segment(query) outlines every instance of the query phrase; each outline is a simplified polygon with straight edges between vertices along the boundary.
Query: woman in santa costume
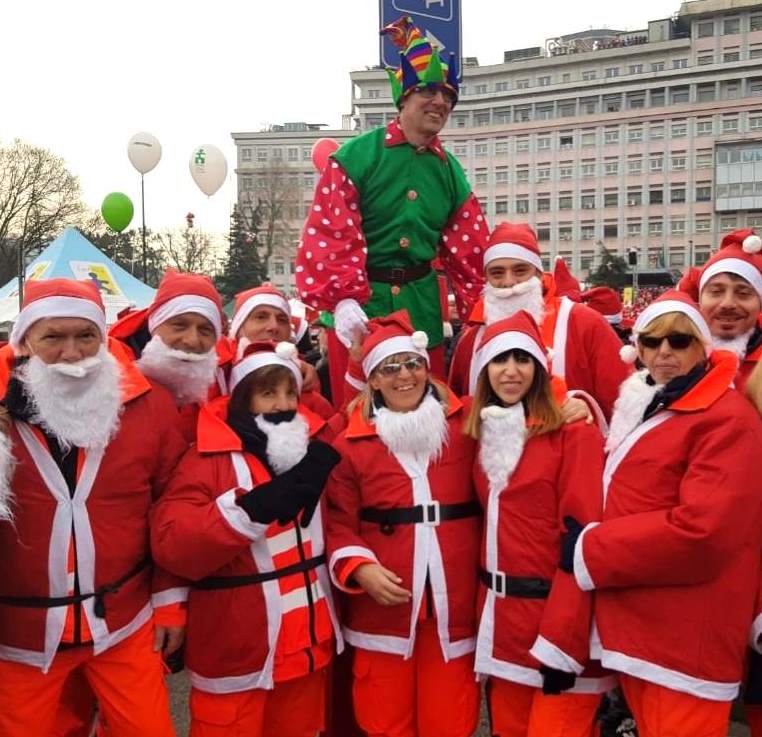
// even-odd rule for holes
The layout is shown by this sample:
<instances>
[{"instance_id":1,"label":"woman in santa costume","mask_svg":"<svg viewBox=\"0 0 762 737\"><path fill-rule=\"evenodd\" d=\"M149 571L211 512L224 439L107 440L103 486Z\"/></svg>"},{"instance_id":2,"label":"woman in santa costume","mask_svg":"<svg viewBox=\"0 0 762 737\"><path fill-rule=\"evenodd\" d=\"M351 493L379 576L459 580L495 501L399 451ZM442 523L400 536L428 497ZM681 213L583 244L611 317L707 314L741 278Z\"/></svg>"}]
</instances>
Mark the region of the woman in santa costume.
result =
<instances>
[{"instance_id":1,"label":"woman in santa costume","mask_svg":"<svg viewBox=\"0 0 762 737\"><path fill-rule=\"evenodd\" d=\"M302 380L293 344L252 344L233 368L230 377L231 394L201 408L196 445L183 459L167 490L166 502L156 506L152 522L153 555L172 571L192 582L189 598L186 660L192 687L190 700L192 737L226 737L234 733L254 737L312 737L323 728L326 667L341 640L331 600L330 584L325 565L321 492L338 455L322 438L331 436L324 420L298 404Z\"/></svg>"},{"instance_id":2,"label":"woman in santa costume","mask_svg":"<svg viewBox=\"0 0 762 737\"><path fill-rule=\"evenodd\" d=\"M493 323L485 331L476 355L479 379L465 430L479 442L478 459L474 467L475 486L485 512L479 599L480 620L475 667L478 674L489 677L488 688L493 734L502 737L589 737L602 693L613 686L613 679L591 669L584 673L588 656L593 597L580 591L571 575L558 569L564 520L567 515L590 522L600 518L603 440L599 429L582 421L566 425L551 388L547 354L538 326L527 311Z\"/></svg>"},{"instance_id":3,"label":"woman in santa costume","mask_svg":"<svg viewBox=\"0 0 762 737\"><path fill-rule=\"evenodd\" d=\"M645 367L624 382L617 400L607 443L608 456L604 472L604 510L601 524L568 519L562 567L573 572L582 591L595 591L594 627L591 654L620 675L620 682L638 725L639 733L648 737L726 737L731 702L738 693L753 616L756 588L747 582L758 580L762 539L762 497L759 493L758 462L762 425L752 405L732 387L738 360L733 353L711 349L711 334L696 305L683 292L667 292L641 312L634 327L638 349L632 349Z\"/></svg>"},{"instance_id":4,"label":"woman in santa costume","mask_svg":"<svg viewBox=\"0 0 762 737\"><path fill-rule=\"evenodd\" d=\"M461 431L466 409L443 385L430 379L425 333L414 331L405 310L369 322L370 333L362 346L362 365L369 384L351 406L348 426L335 443L343 458L328 483L328 549L330 573L335 584L348 595L343 610L343 634L355 648L353 697L357 722L371 737L469 737L477 725L479 693L473 674L476 579L481 514L469 476L476 443Z\"/></svg>"}]
</instances>

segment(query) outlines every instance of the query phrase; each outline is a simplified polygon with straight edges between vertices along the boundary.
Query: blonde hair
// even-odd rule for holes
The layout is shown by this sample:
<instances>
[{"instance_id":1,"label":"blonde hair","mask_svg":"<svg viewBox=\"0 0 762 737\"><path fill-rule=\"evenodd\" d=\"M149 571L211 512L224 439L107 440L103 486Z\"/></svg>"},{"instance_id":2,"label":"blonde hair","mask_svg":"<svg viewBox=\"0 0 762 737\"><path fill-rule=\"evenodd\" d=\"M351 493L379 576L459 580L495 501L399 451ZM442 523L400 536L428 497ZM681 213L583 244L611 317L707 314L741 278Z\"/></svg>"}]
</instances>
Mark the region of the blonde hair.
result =
<instances>
[{"instance_id":1,"label":"blonde hair","mask_svg":"<svg viewBox=\"0 0 762 737\"><path fill-rule=\"evenodd\" d=\"M563 416L553 394L548 373L533 356L531 358L535 366L534 378L526 394L522 400L526 410L527 417L531 419L531 423L528 427L528 437L545 434L556 430L564 424ZM464 433L477 440L481 437L481 410L491 404L502 404L490 383L486 366L479 375L470 411L464 426Z\"/></svg>"},{"instance_id":2,"label":"blonde hair","mask_svg":"<svg viewBox=\"0 0 762 737\"><path fill-rule=\"evenodd\" d=\"M373 391L369 384L370 380L376 373L380 367L393 363L399 363L408 360L410 357L419 356L419 354L410 352L404 352L389 356L381 361L371 372L364 388L347 406L347 415L350 417L357 407L361 406L361 415L366 422L369 422L372 414L373 395ZM449 393L447 387L441 382L435 379L428 378L434 388L443 407L446 413L449 407ZM427 374L429 373L427 363Z\"/></svg>"}]
</instances>

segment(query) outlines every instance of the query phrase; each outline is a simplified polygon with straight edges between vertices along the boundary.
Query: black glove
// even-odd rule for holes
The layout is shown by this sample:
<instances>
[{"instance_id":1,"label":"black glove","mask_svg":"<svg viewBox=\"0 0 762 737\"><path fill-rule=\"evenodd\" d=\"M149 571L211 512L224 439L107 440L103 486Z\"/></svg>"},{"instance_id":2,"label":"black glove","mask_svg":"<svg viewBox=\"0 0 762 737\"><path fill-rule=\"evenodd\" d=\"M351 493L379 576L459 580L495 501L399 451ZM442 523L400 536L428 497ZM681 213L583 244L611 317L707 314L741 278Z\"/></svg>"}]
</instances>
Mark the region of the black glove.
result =
<instances>
[{"instance_id":1,"label":"black glove","mask_svg":"<svg viewBox=\"0 0 762 737\"><path fill-rule=\"evenodd\" d=\"M543 677L543 683L542 690L545 695L558 695L563 692L568 690L574 686L577 677L574 673L570 673L558 670L542 665L539 670Z\"/></svg>"},{"instance_id":2,"label":"black glove","mask_svg":"<svg viewBox=\"0 0 762 737\"><path fill-rule=\"evenodd\" d=\"M303 528L307 527L310 523L321 497L323 489L333 468L340 462L341 456L333 447L326 443L318 440L312 440L308 446L307 453L302 461L294 467L299 482L307 487L305 491L306 500L300 523Z\"/></svg>"},{"instance_id":3,"label":"black glove","mask_svg":"<svg viewBox=\"0 0 762 737\"><path fill-rule=\"evenodd\" d=\"M281 525L294 518L311 498L309 487L299 481L293 468L237 498L236 502L248 515L253 522L265 524L269 524L277 520Z\"/></svg>"},{"instance_id":4,"label":"black glove","mask_svg":"<svg viewBox=\"0 0 762 737\"><path fill-rule=\"evenodd\" d=\"M565 516L563 520L566 531L562 536L561 545L561 558L558 566L565 572L570 573L574 573L574 553L576 544L579 537L584 528L576 519L570 516Z\"/></svg>"}]
</instances>

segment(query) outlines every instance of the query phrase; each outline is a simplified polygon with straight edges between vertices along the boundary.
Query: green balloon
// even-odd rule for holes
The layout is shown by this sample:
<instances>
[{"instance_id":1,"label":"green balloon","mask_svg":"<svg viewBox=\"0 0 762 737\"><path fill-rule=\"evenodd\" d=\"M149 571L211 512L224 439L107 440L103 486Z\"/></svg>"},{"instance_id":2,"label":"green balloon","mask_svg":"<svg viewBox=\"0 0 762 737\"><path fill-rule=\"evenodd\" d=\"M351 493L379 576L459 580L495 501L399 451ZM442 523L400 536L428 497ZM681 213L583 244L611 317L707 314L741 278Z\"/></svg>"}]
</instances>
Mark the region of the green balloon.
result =
<instances>
[{"instance_id":1,"label":"green balloon","mask_svg":"<svg viewBox=\"0 0 762 737\"><path fill-rule=\"evenodd\" d=\"M110 228L117 232L123 231L130 223L133 217L134 211L133 203L127 195L119 192L112 192L105 197L101 206L101 213L105 221Z\"/></svg>"}]
</instances>

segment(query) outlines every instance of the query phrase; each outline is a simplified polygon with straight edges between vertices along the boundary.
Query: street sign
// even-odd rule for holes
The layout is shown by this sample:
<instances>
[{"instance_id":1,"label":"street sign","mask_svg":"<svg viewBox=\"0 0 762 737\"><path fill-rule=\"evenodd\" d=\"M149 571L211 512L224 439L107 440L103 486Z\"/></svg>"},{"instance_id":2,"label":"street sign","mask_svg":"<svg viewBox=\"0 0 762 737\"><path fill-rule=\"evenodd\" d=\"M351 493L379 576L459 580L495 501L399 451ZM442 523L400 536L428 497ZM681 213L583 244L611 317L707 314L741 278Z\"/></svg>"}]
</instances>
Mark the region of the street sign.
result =
<instances>
[{"instance_id":1,"label":"street sign","mask_svg":"<svg viewBox=\"0 0 762 737\"><path fill-rule=\"evenodd\" d=\"M430 40L432 46L437 46L444 60L448 60L450 53L455 53L459 79L462 79L461 51L462 47L461 0L380 0L380 29L397 20L400 16L407 15L411 16L414 22ZM382 36L380 44L380 58L382 66L397 68L399 64L399 50L386 36Z\"/></svg>"}]
</instances>

